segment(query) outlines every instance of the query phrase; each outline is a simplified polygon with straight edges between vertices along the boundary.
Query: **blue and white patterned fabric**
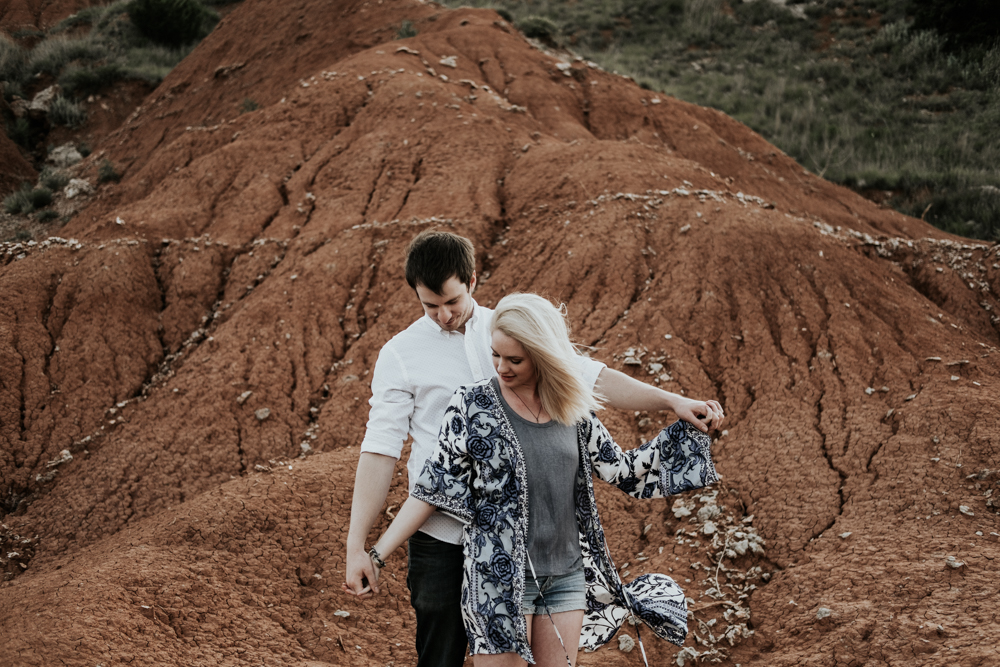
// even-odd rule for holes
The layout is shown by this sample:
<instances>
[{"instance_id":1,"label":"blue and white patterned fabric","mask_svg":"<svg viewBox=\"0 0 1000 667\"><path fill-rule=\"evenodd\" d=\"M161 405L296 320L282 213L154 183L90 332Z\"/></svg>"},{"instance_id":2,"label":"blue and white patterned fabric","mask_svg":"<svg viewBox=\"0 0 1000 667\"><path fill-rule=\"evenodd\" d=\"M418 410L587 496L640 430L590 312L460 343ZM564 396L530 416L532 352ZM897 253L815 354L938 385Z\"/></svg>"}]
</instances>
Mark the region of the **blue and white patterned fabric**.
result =
<instances>
[{"instance_id":1,"label":"blue and white patterned fabric","mask_svg":"<svg viewBox=\"0 0 1000 667\"><path fill-rule=\"evenodd\" d=\"M436 450L427 461L411 494L463 521L465 562L461 605L472 654L516 653L533 664L524 616L520 612L524 583L528 520L527 482L523 455L513 429L489 381L458 388L446 411ZM672 579L662 574L645 574L624 586L608 551L594 496L593 476L605 481L638 498L657 498L703 487L719 479L710 455L710 438L681 420L664 429L654 439L633 450L622 451L595 415L577 426L581 460L577 484L576 508L587 586L587 607L579 648L594 650L611 639L630 613L645 622L658 635L681 646L687 633L687 614L684 593Z\"/></svg>"}]
</instances>

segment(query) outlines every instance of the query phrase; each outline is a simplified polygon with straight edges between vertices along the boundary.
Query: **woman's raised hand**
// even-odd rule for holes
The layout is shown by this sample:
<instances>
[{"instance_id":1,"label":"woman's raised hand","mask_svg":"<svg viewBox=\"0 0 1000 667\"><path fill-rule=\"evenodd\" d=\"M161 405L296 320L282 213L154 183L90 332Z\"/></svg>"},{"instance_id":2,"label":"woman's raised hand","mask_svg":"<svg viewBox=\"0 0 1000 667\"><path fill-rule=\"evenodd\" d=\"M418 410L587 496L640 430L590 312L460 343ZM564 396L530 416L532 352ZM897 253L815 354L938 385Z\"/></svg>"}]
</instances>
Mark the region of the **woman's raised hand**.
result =
<instances>
[{"instance_id":1,"label":"woman's raised hand","mask_svg":"<svg viewBox=\"0 0 1000 667\"><path fill-rule=\"evenodd\" d=\"M704 401L682 398L674 406L674 410L678 418L690 423L703 432L720 429L725 416L720 402L714 400Z\"/></svg>"}]
</instances>

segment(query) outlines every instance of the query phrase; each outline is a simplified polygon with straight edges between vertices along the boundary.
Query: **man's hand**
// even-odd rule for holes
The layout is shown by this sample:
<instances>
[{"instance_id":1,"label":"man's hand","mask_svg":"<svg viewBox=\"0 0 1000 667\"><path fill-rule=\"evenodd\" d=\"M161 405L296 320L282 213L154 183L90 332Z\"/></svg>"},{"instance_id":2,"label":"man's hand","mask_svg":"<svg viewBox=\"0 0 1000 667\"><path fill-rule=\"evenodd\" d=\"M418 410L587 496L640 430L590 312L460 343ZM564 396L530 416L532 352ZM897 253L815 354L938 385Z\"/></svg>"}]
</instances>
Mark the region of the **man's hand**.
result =
<instances>
[{"instance_id":1,"label":"man's hand","mask_svg":"<svg viewBox=\"0 0 1000 667\"><path fill-rule=\"evenodd\" d=\"M699 401L682 397L678 397L673 405L673 409L678 418L692 424L702 432L706 432L720 428L724 420L724 412L719 402L714 400L704 401Z\"/></svg>"},{"instance_id":2,"label":"man's hand","mask_svg":"<svg viewBox=\"0 0 1000 667\"><path fill-rule=\"evenodd\" d=\"M362 550L349 550L347 556L346 580L342 587L345 593L363 599L368 599L379 592L378 584L379 570L367 553Z\"/></svg>"}]
</instances>

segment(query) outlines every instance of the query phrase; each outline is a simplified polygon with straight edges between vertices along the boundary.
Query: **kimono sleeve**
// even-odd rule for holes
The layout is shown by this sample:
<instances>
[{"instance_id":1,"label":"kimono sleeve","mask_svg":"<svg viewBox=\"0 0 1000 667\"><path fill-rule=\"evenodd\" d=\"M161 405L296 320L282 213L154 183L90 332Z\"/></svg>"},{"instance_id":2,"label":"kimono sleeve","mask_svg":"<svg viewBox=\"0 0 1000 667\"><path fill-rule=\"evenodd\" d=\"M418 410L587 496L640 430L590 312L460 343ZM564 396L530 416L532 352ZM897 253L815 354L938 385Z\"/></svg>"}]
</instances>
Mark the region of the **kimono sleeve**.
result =
<instances>
[{"instance_id":1,"label":"kimono sleeve","mask_svg":"<svg viewBox=\"0 0 1000 667\"><path fill-rule=\"evenodd\" d=\"M638 498L658 498L704 487L719 480L710 452L711 438L691 425L679 420L664 429L652 440L635 449L624 451L616 444L604 426L596 417L592 417L589 425L588 448L595 476Z\"/></svg>"},{"instance_id":2,"label":"kimono sleeve","mask_svg":"<svg viewBox=\"0 0 1000 667\"><path fill-rule=\"evenodd\" d=\"M412 496L437 507L443 512L452 516L465 523L471 522L473 517L473 501L471 491L472 465L467 452L468 434L469 430L464 387L455 392L445 412L435 449L426 462L411 492Z\"/></svg>"}]
</instances>

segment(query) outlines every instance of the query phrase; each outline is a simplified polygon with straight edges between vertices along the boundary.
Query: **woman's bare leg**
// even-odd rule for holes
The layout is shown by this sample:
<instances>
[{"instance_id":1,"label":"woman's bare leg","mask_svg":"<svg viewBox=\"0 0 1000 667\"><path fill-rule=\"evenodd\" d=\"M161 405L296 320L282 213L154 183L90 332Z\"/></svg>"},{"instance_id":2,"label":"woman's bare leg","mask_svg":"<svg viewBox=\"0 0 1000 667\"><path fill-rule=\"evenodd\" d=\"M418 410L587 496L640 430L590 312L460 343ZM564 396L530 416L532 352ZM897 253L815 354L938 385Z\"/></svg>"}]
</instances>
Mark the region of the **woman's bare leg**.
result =
<instances>
[{"instance_id":1,"label":"woman's bare leg","mask_svg":"<svg viewBox=\"0 0 1000 667\"><path fill-rule=\"evenodd\" d=\"M473 656L473 662L475 667L525 667L527 663L516 653L511 652L495 655L477 654Z\"/></svg>"},{"instance_id":2,"label":"woman's bare leg","mask_svg":"<svg viewBox=\"0 0 1000 667\"><path fill-rule=\"evenodd\" d=\"M551 622L547 615L537 615L533 617L526 617L529 623L529 636L532 649L536 662L536 667L566 667L567 652L571 663L575 666L580 638L584 609L553 614ZM553 625L553 620L565 645L565 652Z\"/></svg>"}]
</instances>

